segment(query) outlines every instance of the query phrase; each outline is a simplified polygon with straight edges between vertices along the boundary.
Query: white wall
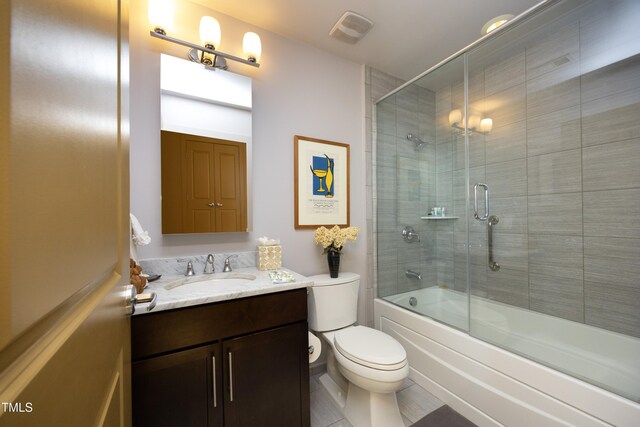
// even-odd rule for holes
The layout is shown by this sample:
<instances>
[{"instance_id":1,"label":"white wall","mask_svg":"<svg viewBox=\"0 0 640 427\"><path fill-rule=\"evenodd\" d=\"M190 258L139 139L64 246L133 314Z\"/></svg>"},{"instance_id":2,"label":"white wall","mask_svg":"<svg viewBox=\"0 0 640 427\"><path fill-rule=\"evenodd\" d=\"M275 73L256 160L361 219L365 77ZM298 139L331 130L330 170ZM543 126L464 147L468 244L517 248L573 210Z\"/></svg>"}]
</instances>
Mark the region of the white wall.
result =
<instances>
[{"instance_id":1,"label":"white wall","mask_svg":"<svg viewBox=\"0 0 640 427\"><path fill-rule=\"evenodd\" d=\"M281 239L284 253L284 266L306 275L328 272L328 267L319 247L313 244L313 230L298 231L294 229L293 182L293 138L296 134L351 144L351 225L362 227L361 239L345 248L341 270L358 272L366 281L365 183L363 66L291 40L189 2L176 3L176 21L173 34L177 37L198 43L198 28L200 16L208 14L215 16L222 26L221 51L241 56L242 35L247 31L254 31L260 34L264 46L260 69L230 62L230 71L253 77L253 185L253 224L251 233L184 235L161 235L160 138L160 79L159 52L185 57L186 49L148 36L147 0L131 0L131 209L151 235L152 243L139 249L139 258L175 257L213 252L254 250L257 238L264 235Z\"/></svg>"}]
</instances>

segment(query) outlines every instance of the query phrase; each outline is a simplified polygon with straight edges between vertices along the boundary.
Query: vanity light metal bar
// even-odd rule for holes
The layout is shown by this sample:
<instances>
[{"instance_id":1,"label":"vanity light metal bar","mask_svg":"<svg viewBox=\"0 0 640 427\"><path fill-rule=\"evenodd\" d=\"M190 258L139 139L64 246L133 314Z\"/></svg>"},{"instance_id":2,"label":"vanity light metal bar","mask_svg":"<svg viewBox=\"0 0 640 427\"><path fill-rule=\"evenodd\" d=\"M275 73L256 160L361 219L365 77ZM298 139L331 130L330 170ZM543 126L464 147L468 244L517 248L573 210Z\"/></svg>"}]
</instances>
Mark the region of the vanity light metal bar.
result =
<instances>
[{"instance_id":1,"label":"vanity light metal bar","mask_svg":"<svg viewBox=\"0 0 640 427\"><path fill-rule=\"evenodd\" d=\"M488 135L489 131L481 131L474 128L465 129L465 128L460 126L456 124L452 124L451 127L460 131L460 134L463 135L468 131L470 136L471 135L475 133L476 133L484 135Z\"/></svg>"},{"instance_id":2,"label":"vanity light metal bar","mask_svg":"<svg viewBox=\"0 0 640 427\"><path fill-rule=\"evenodd\" d=\"M196 44L172 37L159 33L155 31L150 31L150 35L157 38L190 48L201 51L235 61L258 68L261 65L257 62L254 62L232 55L216 50L201 46Z\"/></svg>"},{"instance_id":3,"label":"vanity light metal bar","mask_svg":"<svg viewBox=\"0 0 640 427\"><path fill-rule=\"evenodd\" d=\"M493 129L493 121L490 117L481 118L475 114L471 116L468 121L468 127L460 126L465 120L460 109L454 109L449 114L449 123L451 127L459 131L460 134L463 135L476 133L486 135Z\"/></svg>"}]
</instances>

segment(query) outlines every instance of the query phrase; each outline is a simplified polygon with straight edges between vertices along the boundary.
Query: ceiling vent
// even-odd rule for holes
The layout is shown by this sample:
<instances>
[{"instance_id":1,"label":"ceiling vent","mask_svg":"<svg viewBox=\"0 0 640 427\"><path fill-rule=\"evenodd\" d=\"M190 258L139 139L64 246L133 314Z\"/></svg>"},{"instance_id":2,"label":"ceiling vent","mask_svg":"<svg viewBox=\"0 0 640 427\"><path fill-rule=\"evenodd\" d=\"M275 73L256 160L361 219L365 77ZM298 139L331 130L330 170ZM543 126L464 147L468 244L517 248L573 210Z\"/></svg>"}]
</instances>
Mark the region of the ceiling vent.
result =
<instances>
[{"instance_id":1,"label":"ceiling vent","mask_svg":"<svg viewBox=\"0 0 640 427\"><path fill-rule=\"evenodd\" d=\"M329 35L341 41L352 44L356 43L367 34L367 33L373 26L373 22L367 18L351 11L346 11L339 19L330 31Z\"/></svg>"}]
</instances>

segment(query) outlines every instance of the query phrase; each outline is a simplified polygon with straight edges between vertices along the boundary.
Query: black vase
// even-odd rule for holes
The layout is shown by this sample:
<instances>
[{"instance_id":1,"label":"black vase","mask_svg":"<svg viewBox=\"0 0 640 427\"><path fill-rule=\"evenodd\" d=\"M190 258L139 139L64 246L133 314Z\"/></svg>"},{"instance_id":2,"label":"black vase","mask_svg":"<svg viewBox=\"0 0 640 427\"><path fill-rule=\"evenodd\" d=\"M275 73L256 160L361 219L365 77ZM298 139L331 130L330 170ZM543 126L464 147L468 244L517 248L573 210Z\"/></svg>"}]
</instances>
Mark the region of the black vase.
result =
<instances>
[{"instance_id":1,"label":"black vase","mask_svg":"<svg viewBox=\"0 0 640 427\"><path fill-rule=\"evenodd\" d=\"M340 253L338 252L330 251L327 253L327 257L330 275L331 278L337 278L339 273L340 259Z\"/></svg>"}]
</instances>

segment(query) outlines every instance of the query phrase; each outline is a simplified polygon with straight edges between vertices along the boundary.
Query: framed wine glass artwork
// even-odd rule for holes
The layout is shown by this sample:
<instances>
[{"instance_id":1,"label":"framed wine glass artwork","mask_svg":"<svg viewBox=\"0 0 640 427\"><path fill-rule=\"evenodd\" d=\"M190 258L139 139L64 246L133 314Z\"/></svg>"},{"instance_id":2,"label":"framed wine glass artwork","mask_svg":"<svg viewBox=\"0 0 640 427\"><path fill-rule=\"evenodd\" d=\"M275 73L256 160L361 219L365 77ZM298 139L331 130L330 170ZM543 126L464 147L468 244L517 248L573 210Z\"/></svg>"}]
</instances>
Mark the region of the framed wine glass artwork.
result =
<instances>
[{"instance_id":1,"label":"framed wine glass artwork","mask_svg":"<svg viewBox=\"0 0 640 427\"><path fill-rule=\"evenodd\" d=\"M294 135L294 192L295 228L299 229L338 225L342 227L349 227L350 208L349 145L325 140L296 135Z\"/></svg>"}]
</instances>

